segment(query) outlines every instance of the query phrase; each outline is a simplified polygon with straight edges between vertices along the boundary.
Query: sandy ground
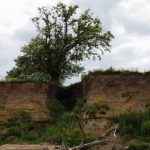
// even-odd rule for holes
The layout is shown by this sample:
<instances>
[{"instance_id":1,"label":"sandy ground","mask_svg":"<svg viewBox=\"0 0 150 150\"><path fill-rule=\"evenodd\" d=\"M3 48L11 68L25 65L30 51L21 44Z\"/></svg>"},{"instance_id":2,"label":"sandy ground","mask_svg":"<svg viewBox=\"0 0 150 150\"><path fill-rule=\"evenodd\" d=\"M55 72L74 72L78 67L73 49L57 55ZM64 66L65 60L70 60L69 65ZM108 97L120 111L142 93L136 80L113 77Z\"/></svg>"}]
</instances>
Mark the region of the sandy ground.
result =
<instances>
[{"instance_id":1,"label":"sandy ground","mask_svg":"<svg viewBox=\"0 0 150 150\"><path fill-rule=\"evenodd\" d=\"M15 144L17 145L13 144L8 144L0 146L0 150L57 150L58 149L59 150L60 148L60 146L52 145L21 145Z\"/></svg>"}]
</instances>

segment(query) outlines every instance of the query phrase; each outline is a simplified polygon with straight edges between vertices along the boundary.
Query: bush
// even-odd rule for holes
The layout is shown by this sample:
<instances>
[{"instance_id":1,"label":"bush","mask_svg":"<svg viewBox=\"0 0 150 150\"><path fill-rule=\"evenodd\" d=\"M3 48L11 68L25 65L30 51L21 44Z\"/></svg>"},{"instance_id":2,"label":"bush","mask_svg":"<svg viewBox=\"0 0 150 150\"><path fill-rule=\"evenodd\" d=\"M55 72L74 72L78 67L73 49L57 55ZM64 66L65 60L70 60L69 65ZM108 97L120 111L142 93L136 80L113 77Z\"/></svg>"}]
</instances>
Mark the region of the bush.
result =
<instances>
[{"instance_id":1,"label":"bush","mask_svg":"<svg viewBox=\"0 0 150 150\"><path fill-rule=\"evenodd\" d=\"M148 111L142 112L131 112L125 113L121 115L116 119L114 120L119 123L119 128L117 130L120 134L121 135L123 136L127 134L131 136L129 137L134 137L142 139L149 139L150 137L150 116L149 109Z\"/></svg>"},{"instance_id":2,"label":"bush","mask_svg":"<svg viewBox=\"0 0 150 150\"><path fill-rule=\"evenodd\" d=\"M5 122L6 127L18 126L19 124L17 122L17 118L15 117L11 117L13 118L9 118L6 123Z\"/></svg>"},{"instance_id":3,"label":"bush","mask_svg":"<svg viewBox=\"0 0 150 150\"><path fill-rule=\"evenodd\" d=\"M131 150L149 150L150 148L150 144L148 143L135 140L133 140L129 142L128 145L128 149Z\"/></svg>"},{"instance_id":4,"label":"bush","mask_svg":"<svg viewBox=\"0 0 150 150\"><path fill-rule=\"evenodd\" d=\"M91 142L95 141L95 137L91 135L88 135L85 140L85 142L88 142L86 143Z\"/></svg>"},{"instance_id":5,"label":"bush","mask_svg":"<svg viewBox=\"0 0 150 150\"><path fill-rule=\"evenodd\" d=\"M65 108L61 103L60 101L56 100L55 100L53 104L53 105L50 106L50 114L52 117L54 121L54 122L53 126L49 126L45 127L45 136L47 139L51 139L54 143L59 144L61 144L62 140L63 139L66 146L72 146L78 144L82 141L82 136L76 122L76 116L80 114L80 109L82 108L75 108L75 110L71 112L67 112ZM43 138L44 140L44 137Z\"/></svg>"},{"instance_id":6,"label":"bush","mask_svg":"<svg viewBox=\"0 0 150 150\"><path fill-rule=\"evenodd\" d=\"M28 132L22 135L21 139L24 141L27 141L31 143L35 143L39 138L39 136L37 132L35 131L32 131Z\"/></svg>"},{"instance_id":7,"label":"bush","mask_svg":"<svg viewBox=\"0 0 150 150\"><path fill-rule=\"evenodd\" d=\"M56 100L58 99L54 100L53 104L49 106L49 114L53 119L53 120L55 123L58 119L59 121L59 117L60 119L66 110L62 103L58 100Z\"/></svg>"},{"instance_id":8,"label":"bush","mask_svg":"<svg viewBox=\"0 0 150 150\"><path fill-rule=\"evenodd\" d=\"M50 138L53 142L57 144L61 144L64 131L63 133L63 129L61 125L60 126L58 125L52 125L54 126L50 126L46 127L44 133L45 133L45 137Z\"/></svg>"},{"instance_id":9,"label":"bush","mask_svg":"<svg viewBox=\"0 0 150 150\"><path fill-rule=\"evenodd\" d=\"M12 116L12 117L8 119L6 123L5 122L6 127L18 126L23 124L27 124L31 122L31 118L29 114L29 113L22 111L17 111L19 112L15 112Z\"/></svg>"},{"instance_id":10,"label":"bush","mask_svg":"<svg viewBox=\"0 0 150 150\"><path fill-rule=\"evenodd\" d=\"M66 131L64 140L65 144L66 145L70 147L78 145L81 143L83 137L82 136L79 129L77 128L72 129L74 128L71 129L67 131Z\"/></svg>"},{"instance_id":11,"label":"bush","mask_svg":"<svg viewBox=\"0 0 150 150\"><path fill-rule=\"evenodd\" d=\"M0 133L0 144L2 144L6 143L6 138L10 136L16 136L17 141L20 142L35 143L39 143L47 141L51 141L56 144L61 144L63 138L63 140L66 146L71 146L78 145L82 142L83 136L81 132L77 122L76 117L79 117L81 112L83 108L79 108L71 112L67 112L62 104L57 100L55 100L53 104L50 107L50 114L54 121L53 120L53 125L45 124L37 128L37 126L32 122L30 117L28 113L24 112L16 112L11 119L8 120L6 124L7 130L3 132ZM88 136L87 140L91 140L95 138ZM105 108L106 109L107 107L101 105L101 107ZM98 108L101 109L99 105L98 104Z\"/></svg>"},{"instance_id":12,"label":"bush","mask_svg":"<svg viewBox=\"0 0 150 150\"><path fill-rule=\"evenodd\" d=\"M28 113L26 112L22 112L22 111L20 112L15 112L12 116L12 118L8 119L7 122L4 123L6 128L8 128L3 131L3 132L0 133L0 142L1 140L0 144L4 144L5 143L5 139L10 136L15 136L18 141L21 140L21 139L24 134L28 134L28 132L34 128L34 126Z\"/></svg>"},{"instance_id":13,"label":"bush","mask_svg":"<svg viewBox=\"0 0 150 150\"><path fill-rule=\"evenodd\" d=\"M100 103L95 103L91 105L87 106L85 106L85 110L87 114L91 117L95 117L95 115L98 111L99 112L105 111L109 109L109 107L106 103L98 102Z\"/></svg>"},{"instance_id":14,"label":"bush","mask_svg":"<svg viewBox=\"0 0 150 150\"><path fill-rule=\"evenodd\" d=\"M150 134L150 120L146 121L143 121L141 127L141 129L142 135L147 136L149 136Z\"/></svg>"},{"instance_id":15,"label":"bush","mask_svg":"<svg viewBox=\"0 0 150 150\"><path fill-rule=\"evenodd\" d=\"M20 137L21 135L21 128L18 126L14 127L10 127L10 128L6 130L5 135L7 137L11 136L15 136Z\"/></svg>"}]
</instances>

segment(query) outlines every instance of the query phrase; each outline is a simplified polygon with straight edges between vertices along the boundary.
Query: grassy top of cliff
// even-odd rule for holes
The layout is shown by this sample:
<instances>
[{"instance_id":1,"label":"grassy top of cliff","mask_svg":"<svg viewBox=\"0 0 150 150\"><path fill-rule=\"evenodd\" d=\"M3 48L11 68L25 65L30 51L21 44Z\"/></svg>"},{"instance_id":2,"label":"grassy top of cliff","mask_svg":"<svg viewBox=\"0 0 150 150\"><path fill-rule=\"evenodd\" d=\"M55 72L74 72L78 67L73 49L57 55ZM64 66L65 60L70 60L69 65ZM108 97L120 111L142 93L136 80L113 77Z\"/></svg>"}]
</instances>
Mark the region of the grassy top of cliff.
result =
<instances>
[{"instance_id":1,"label":"grassy top of cliff","mask_svg":"<svg viewBox=\"0 0 150 150\"><path fill-rule=\"evenodd\" d=\"M122 75L126 76L133 75L144 76L142 75L147 76L149 76L150 75L150 71L149 70L147 71L141 72L136 69L129 70L125 69L121 69L117 70L111 67L105 70L101 69L100 69L89 71L86 75L84 72L81 76L81 80L83 80L89 78L91 76L106 75ZM44 84L42 83L49 84L50 82L49 78L48 80L39 78L31 78L33 79L27 78L18 78L20 79L14 78L6 78L8 77L5 78L0 80L0 84L7 83L28 83L26 82L31 83L37 83Z\"/></svg>"},{"instance_id":2,"label":"grassy top of cliff","mask_svg":"<svg viewBox=\"0 0 150 150\"><path fill-rule=\"evenodd\" d=\"M87 78L91 76L104 75L128 75L126 76L131 75L143 75L147 76L148 75L149 76L150 75L150 71L147 71L141 72L136 69L129 70L127 69L121 69L117 70L111 67L105 70L101 69L94 70L92 71L90 71L86 74L84 74L82 75L82 79L83 79Z\"/></svg>"}]
</instances>

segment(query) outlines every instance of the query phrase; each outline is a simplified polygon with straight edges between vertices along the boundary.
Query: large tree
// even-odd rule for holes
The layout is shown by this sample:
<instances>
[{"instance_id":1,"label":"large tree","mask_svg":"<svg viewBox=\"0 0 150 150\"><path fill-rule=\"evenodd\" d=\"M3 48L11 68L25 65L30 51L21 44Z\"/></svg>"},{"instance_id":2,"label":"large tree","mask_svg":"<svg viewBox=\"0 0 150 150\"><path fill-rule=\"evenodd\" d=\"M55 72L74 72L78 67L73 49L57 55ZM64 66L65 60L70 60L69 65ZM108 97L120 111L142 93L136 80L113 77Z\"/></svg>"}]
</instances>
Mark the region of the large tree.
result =
<instances>
[{"instance_id":1,"label":"large tree","mask_svg":"<svg viewBox=\"0 0 150 150\"><path fill-rule=\"evenodd\" d=\"M36 37L34 38L26 45L21 49L22 55L18 57L15 61L17 66L8 72L8 77L20 78L23 76L27 78L30 78L35 75L40 76L45 76L50 78L52 82L59 85L62 80L78 74L84 69L81 64L82 61L86 59L92 59L101 58L101 54L102 54L106 51L110 51L111 46L110 42L113 37L110 31L104 31L101 22L98 18L94 18L90 10L86 10L81 13L80 10L77 14L78 6L74 5L67 6L62 3L58 3L57 5L51 8L43 7L38 9L39 11L39 16L32 19L32 20L36 27L38 33Z\"/></svg>"}]
</instances>

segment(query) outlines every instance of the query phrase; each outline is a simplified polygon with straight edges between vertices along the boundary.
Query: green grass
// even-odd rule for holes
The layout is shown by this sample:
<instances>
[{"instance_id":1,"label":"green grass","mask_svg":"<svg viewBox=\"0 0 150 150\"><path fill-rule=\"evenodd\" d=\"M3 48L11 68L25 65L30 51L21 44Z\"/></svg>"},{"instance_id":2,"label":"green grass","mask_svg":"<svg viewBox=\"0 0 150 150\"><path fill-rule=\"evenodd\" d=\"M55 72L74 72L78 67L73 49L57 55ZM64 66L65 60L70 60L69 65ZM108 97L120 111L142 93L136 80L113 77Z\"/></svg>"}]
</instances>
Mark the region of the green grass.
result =
<instances>
[{"instance_id":1,"label":"green grass","mask_svg":"<svg viewBox=\"0 0 150 150\"><path fill-rule=\"evenodd\" d=\"M90 118L94 118L96 114L96 113L100 113L101 114L105 113L105 111L109 110L109 106L105 103L101 102L98 102L91 105L88 105L84 107L84 110L86 113Z\"/></svg>"},{"instance_id":2,"label":"green grass","mask_svg":"<svg viewBox=\"0 0 150 150\"><path fill-rule=\"evenodd\" d=\"M24 75L17 77L6 76L4 79L0 80L0 83L23 83L27 82L36 83L50 83L51 80L49 75L48 74L40 73L36 73L34 74L30 75L32 76L24 76Z\"/></svg>"},{"instance_id":3,"label":"green grass","mask_svg":"<svg viewBox=\"0 0 150 150\"><path fill-rule=\"evenodd\" d=\"M150 139L150 108L149 108L144 112L130 112L122 114L118 117L115 117L114 119L115 123L119 123L119 127L118 127L117 131L124 140L124 142L128 145L130 150L145 150L149 148L150 148L150 143L149 145Z\"/></svg>"},{"instance_id":4,"label":"green grass","mask_svg":"<svg viewBox=\"0 0 150 150\"><path fill-rule=\"evenodd\" d=\"M121 69L117 70L112 67L109 68L105 70L99 69L93 71L89 71L88 74L83 74L82 76L82 80L86 79L91 76L100 75L116 75L114 74L123 75L150 75L150 71L140 72L136 69L126 70L128 69Z\"/></svg>"},{"instance_id":5,"label":"green grass","mask_svg":"<svg viewBox=\"0 0 150 150\"><path fill-rule=\"evenodd\" d=\"M128 146L129 148L127 149L132 150L149 150L150 148L150 144L147 142L142 141L138 140L137 140L133 139L135 140L131 140L128 142Z\"/></svg>"},{"instance_id":6,"label":"green grass","mask_svg":"<svg viewBox=\"0 0 150 150\"><path fill-rule=\"evenodd\" d=\"M48 141L50 141L55 144L61 144L62 140L64 141L65 145L70 147L72 146L79 145L81 142L83 138L82 134L78 125L76 118L81 112L78 106L74 111L70 112L66 111L65 107L57 100L55 100L55 101L50 107L50 115L53 119L53 123L51 124L43 124L42 126L38 126L37 123L32 122L31 118L29 114L25 112L18 112L14 114L13 114L12 118L7 120L8 121L2 124L6 128L1 132L0 133L0 144L13 143L27 143L31 144L42 143ZM95 140L93 139L95 138L90 135L88 135L86 140L88 141ZM12 136L16 138L12 141L8 141L8 138Z\"/></svg>"}]
</instances>

